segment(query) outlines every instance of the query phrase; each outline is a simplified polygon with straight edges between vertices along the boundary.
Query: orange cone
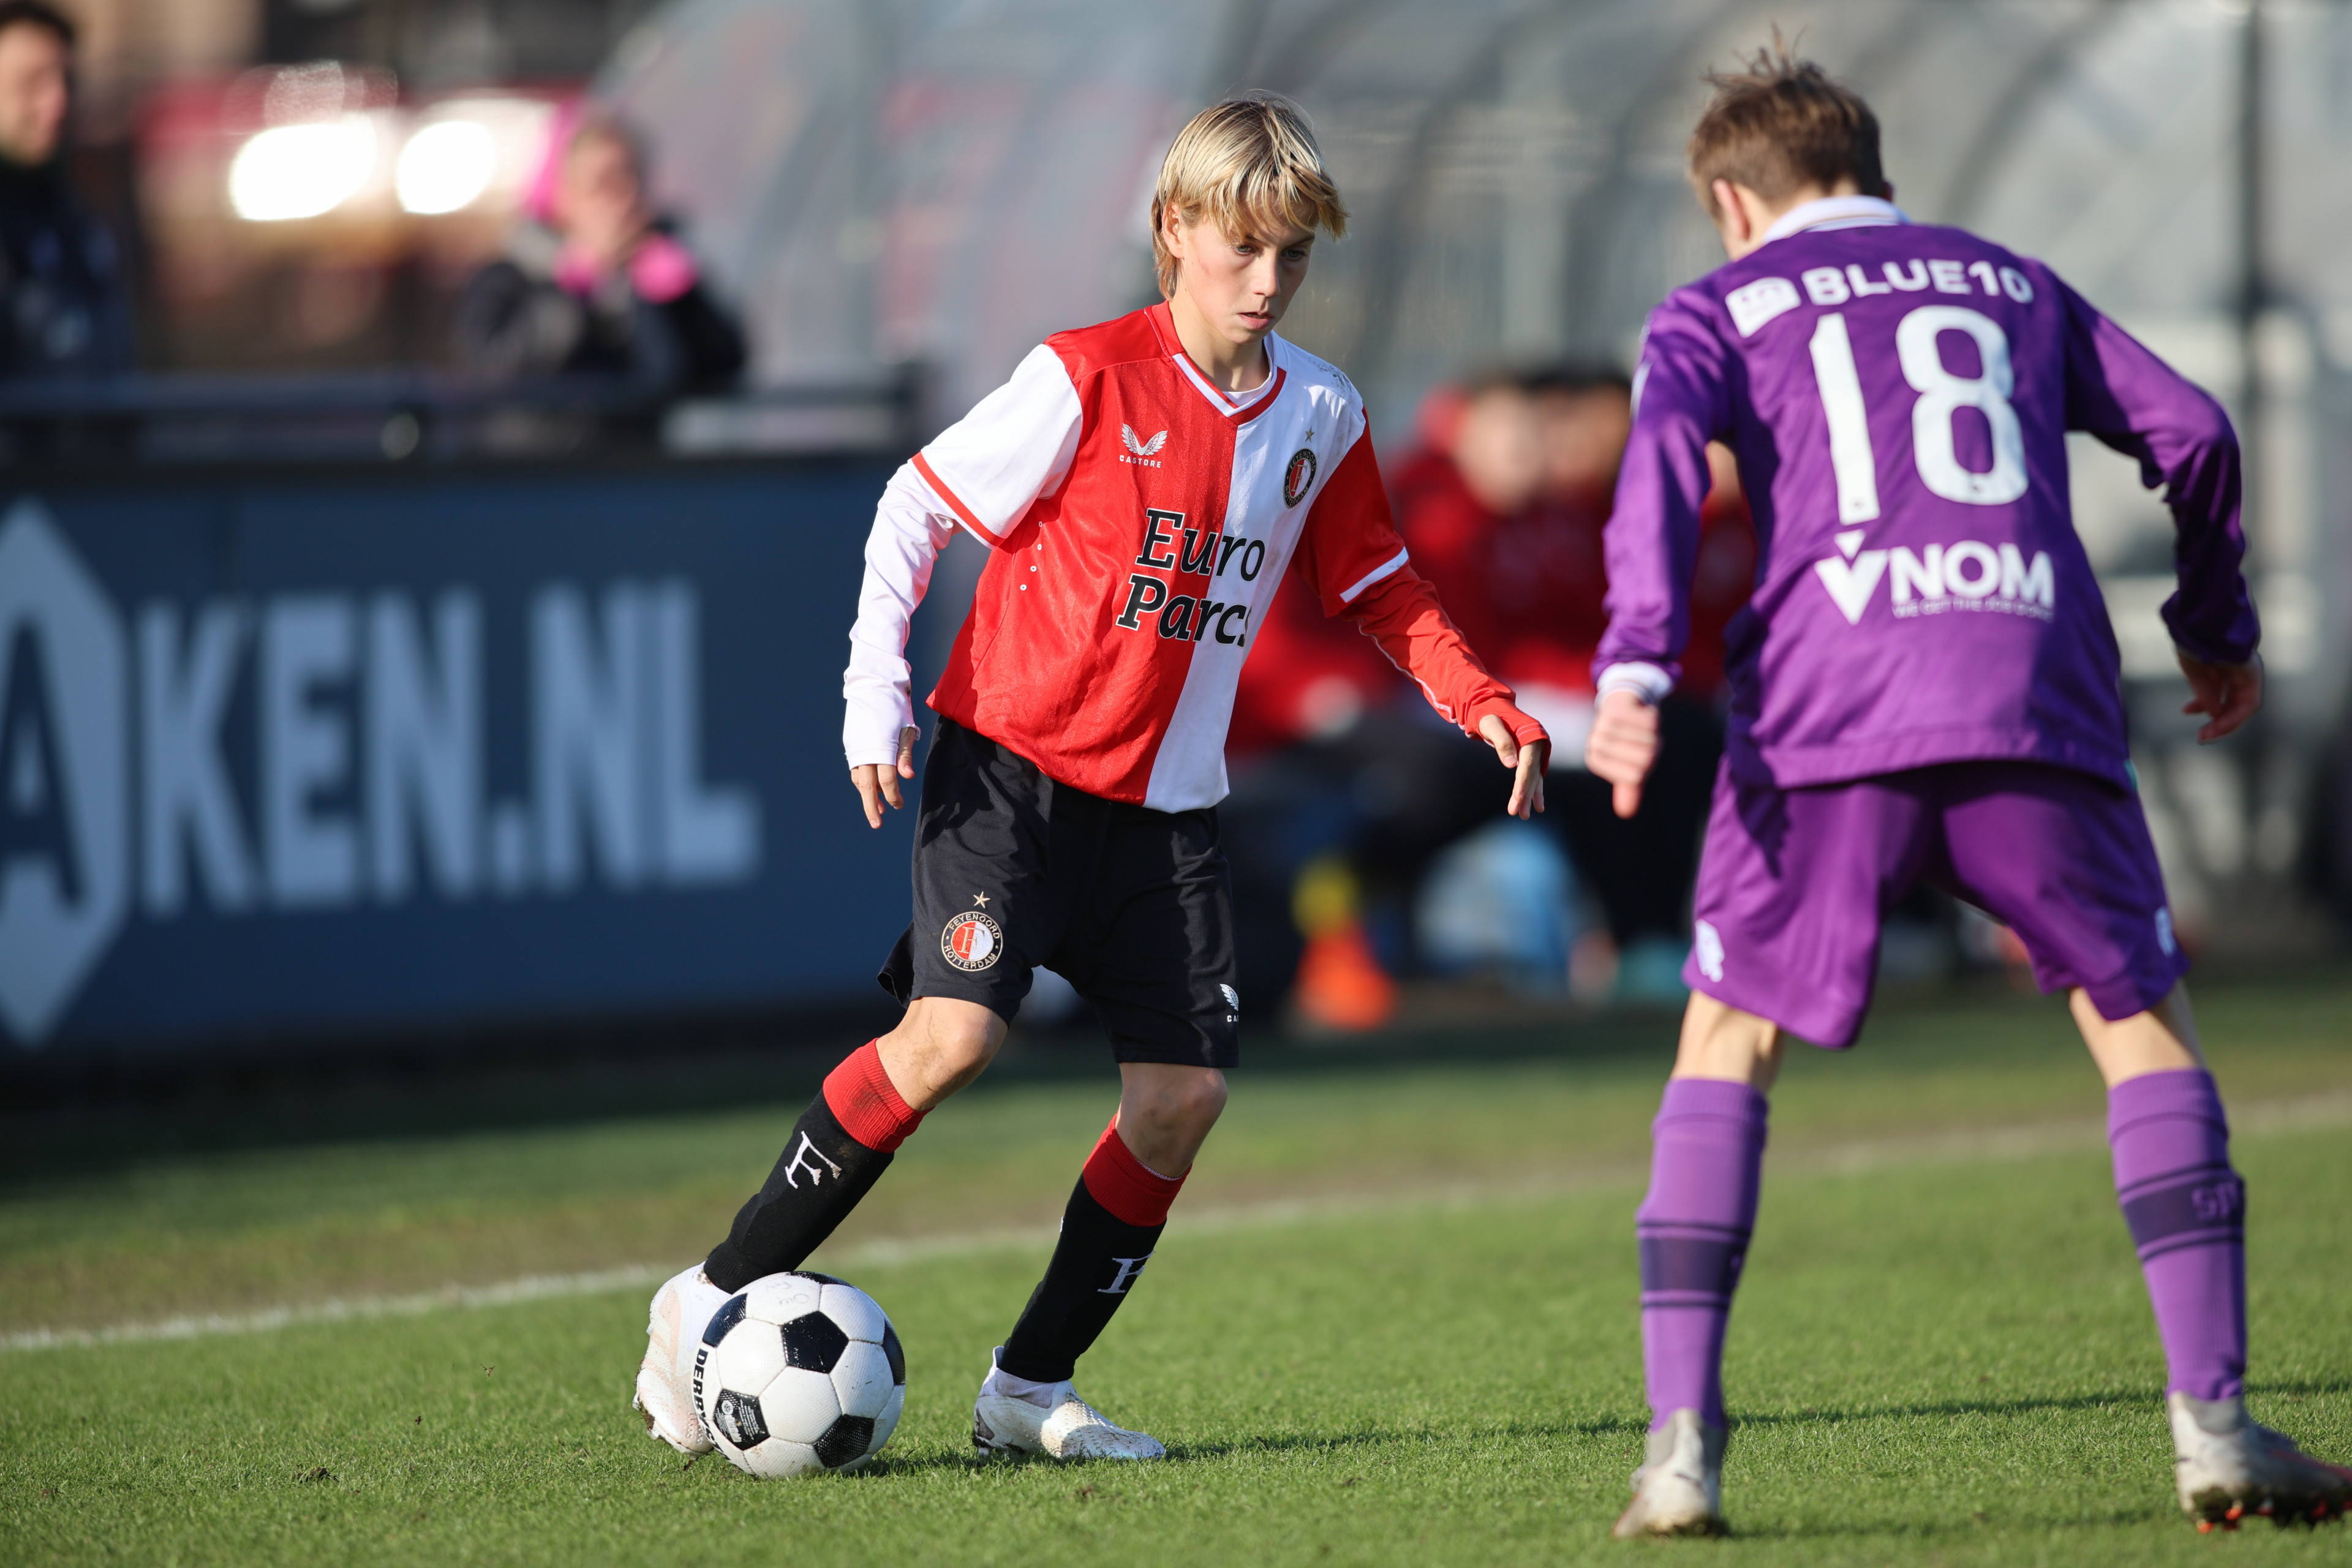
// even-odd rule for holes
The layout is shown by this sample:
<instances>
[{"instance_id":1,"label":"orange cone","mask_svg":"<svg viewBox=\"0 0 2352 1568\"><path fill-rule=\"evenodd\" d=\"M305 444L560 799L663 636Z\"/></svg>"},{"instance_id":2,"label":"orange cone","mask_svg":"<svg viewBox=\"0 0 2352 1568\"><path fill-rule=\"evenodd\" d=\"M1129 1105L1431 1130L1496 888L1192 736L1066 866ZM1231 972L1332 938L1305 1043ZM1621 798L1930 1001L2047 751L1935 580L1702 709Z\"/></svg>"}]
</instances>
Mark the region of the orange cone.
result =
<instances>
[{"instance_id":1,"label":"orange cone","mask_svg":"<svg viewBox=\"0 0 2352 1568\"><path fill-rule=\"evenodd\" d=\"M1308 1023L1330 1029L1353 1032L1379 1028L1393 1016L1396 1004L1396 984L1379 965L1360 922L1353 921L1309 939L1297 977L1294 999L1299 1015Z\"/></svg>"}]
</instances>

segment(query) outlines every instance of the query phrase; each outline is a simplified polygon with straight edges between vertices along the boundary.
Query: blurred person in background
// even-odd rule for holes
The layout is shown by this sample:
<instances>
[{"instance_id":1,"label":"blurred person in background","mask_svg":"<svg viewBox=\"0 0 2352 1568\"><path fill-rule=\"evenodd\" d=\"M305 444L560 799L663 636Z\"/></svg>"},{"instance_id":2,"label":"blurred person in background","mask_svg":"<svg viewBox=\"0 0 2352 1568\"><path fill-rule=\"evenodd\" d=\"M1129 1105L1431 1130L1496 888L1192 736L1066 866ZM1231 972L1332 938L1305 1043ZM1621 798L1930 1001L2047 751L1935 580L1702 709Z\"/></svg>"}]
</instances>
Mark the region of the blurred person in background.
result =
<instances>
[{"instance_id":1,"label":"blurred person in background","mask_svg":"<svg viewBox=\"0 0 2352 1568\"><path fill-rule=\"evenodd\" d=\"M1432 862L1447 847L1492 819L1482 752L1423 715L1421 697L1363 638L1342 626L1336 635L1311 595L1286 583L1257 638L1262 653L1243 668L1228 752L1251 761L1226 811L1248 951L1271 969L1260 986L1288 986L1298 1020L1313 1027L1360 1031L1387 1023L1397 1004L1395 972L1412 965L1413 911ZM1467 389L1439 387L1422 409L1419 452L1395 469L1391 484L1402 531L1420 527L1404 538L1417 568L1443 573L1462 602L1446 601L1449 616L1474 648L1498 647L1486 576L1453 569L1463 548L1488 527L1494 512L1523 509L1540 481L1541 456L1528 402L1514 382L1498 376Z\"/></svg>"},{"instance_id":2,"label":"blurred person in background","mask_svg":"<svg viewBox=\"0 0 2352 1568\"><path fill-rule=\"evenodd\" d=\"M1285 595L1260 637L1282 643L1281 655L1245 667L1231 738L1236 759L1249 759L1227 816L1241 844L1245 919L1304 1023L1336 1029L1376 1028L1394 1014L1397 972L1433 955L1414 951L1439 857L1489 823L1477 754L1419 719L1409 689L1354 636L1335 637L1314 604ZM1591 660L1606 624L1602 538L1632 420L1631 383L1612 366L1568 365L1521 377L1498 373L1430 393L1418 419L1419 447L1395 468L1392 484L1401 535L1468 641L1554 733L1582 737L1593 716ZM1582 771L1580 753L1564 745L1554 763L1552 820L1576 879L1601 907L1608 933L1578 945L1578 991L1623 1001L1679 1003L1699 838L1723 742L1724 635L1749 595L1755 560L1754 534L1730 453L1715 448L1693 595L1691 647L1682 684L1659 710L1675 741L1634 818L1617 817L1607 784Z\"/></svg>"},{"instance_id":3,"label":"blurred person in background","mask_svg":"<svg viewBox=\"0 0 2352 1568\"><path fill-rule=\"evenodd\" d=\"M1609 785L1580 768L1580 759L1555 760L1556 823L1578 870L1605 909L1616 953L1612 994L1622 1001L1679 1002L1685 994L1679 973L1688 948L1687 910L1700 837L1723 744L1724 636L1750 593L1755 558L1753 531L1730 453L1718 445L1709 454L1713 487L1705 504L1692 605L1691 651L1680 686L1659 707L1660 723L1672 732L1674 761L1662 765L1633 818L1616 816ZM1511 642L1495 654L1498 665L1557 731L1588 733L1592 715L1591 657L1606 625L1602 540L1632 422L1631 384L1614 369L1569 368L1529 378L1544 461L1540 495L1527 517L1492 535L1490 575L1520 590Z\"/></svg>"},{"instance_id":4,"label":"blurred person in background","mask_svg":"<svg viewBox=\"0 0 2352 1568\"><path fill-rule=\"evenodd\" d=\"M545 160L526 205L530 217L516 228L503 258L484 267L468 283L458 306L458 330L463 358L471 369L497 377L596 374L622 379L651 397L725 388L740 374L747 354L737 322L715 300L671 222L650 209L645 186L646 153L634 130L603 111L573 105L558 113Z\"/></svg>"},{"instance_id":5,"label":"blurred person in background","mask_svg":"<svg viewBox=\"0 0 2352 1568\"><path fill-rule=\"evenodd\" d=\"M133 368L132 315L116 240L74 198L63 168L71 98L75 30L69 20L41 0L0 0L0 375L16 379L113 374Z\"/></svg>"},{"instance_id":6,"label":"blurred person in background","mask_svg":"<svg viewBox=\"0 0 2352 1568\"><path fill-rule=\"evenodd\" d=\"M1472 642L1555 734L1583 735L1592 720L1591 657L1606 625L1602 538L1632 420L1631 383L1612 366L1565 366L1517 380L1492 376L1471 390L1446 448L1424 451L1399 472L1400 531ZM1576 871L1606 912L1614 963L1611 994L1623 1001L1679 1001L1685 994L1678 973L1688 947L1686 905L1722 736L1723 632L1748 595L1755 545L1727 451L1707 506L1693 611L1693 652L1683 685L1659 710L1676 740L1671 781L1661 771L1633 819L1616 817L1608 786L1582 771L1570 746L1556 753L1554 820Z\"/></svg>"},{"instance_id":7,"label":"blurred person in background","mask_svg":"<svg viewBox=\"0 0 2352 1568\"><path fill-rule=\"evenodd\" d=\"M1326 616L1311 590L1296 578L1284 581L1253 641L1258 650L1240 672L1226 750L1234 790L1219 811L1234 877L1237 946L1244 993L1275 996L1289 992L1308 1022L1334 1028L1375 1027L1393 1013L1396 984L1378 957L1364 921L1365 892L1353 847L1369 832L1383 843L1395 843L1409 826L1428 820L1432 804L1412 786L1428 772L1403 760L1451 743L1449 734L1429 731L1402 708L1410 690L1391 664L1351 626Z\"/></svg>"}]
</instances>

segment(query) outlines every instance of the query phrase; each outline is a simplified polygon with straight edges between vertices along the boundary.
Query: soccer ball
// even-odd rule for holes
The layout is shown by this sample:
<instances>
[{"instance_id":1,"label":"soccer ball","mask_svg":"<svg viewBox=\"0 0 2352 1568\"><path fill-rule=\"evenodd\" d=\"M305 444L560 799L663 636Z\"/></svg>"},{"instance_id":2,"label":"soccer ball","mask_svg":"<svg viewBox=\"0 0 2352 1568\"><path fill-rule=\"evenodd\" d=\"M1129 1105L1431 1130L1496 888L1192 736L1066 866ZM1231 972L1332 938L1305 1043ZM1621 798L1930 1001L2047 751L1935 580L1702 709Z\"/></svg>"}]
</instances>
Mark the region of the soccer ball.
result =
<instances>
[{"instance_id":1,"label":"soccer ball","mask_svg":"<svg viewBox=\"0 0 2352 1568\"><path fill-rule=\"evenodd\" d=\"M871 1298L841 1279L816 1273L790 1271L759 1279L726 1301L711 1318L698 1353L693 1386L696 1408L719 1451L745 1473L769 1479L861 1468L887 1445L901 1415L905 1396L905 1363L900 1342L884 1311Z\"/></svg>"}]
</instances>

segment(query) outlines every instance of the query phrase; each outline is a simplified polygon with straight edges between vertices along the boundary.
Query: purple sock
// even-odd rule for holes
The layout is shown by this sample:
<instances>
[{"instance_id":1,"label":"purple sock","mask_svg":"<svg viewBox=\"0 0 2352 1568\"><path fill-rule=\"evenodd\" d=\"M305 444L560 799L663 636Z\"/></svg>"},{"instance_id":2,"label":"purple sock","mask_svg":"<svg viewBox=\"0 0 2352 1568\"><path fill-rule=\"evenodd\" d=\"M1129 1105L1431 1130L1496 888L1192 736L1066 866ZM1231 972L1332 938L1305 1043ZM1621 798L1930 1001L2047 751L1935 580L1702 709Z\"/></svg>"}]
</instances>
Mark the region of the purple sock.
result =
<instances>
[{"instance_id":1,"label":"purple sock","mask_svg":"<svg viewBox=\"0 0 2352 1568\"><path fill-rule=\"evenodd\" d=\"M1754 1224L1769 1108L1765 1097L1746 1084L1699 1079L1670 1079L1654 1129L1654 1163L1650 1190L1637 1215L1646 1382L1656 1430L1679 1408L1696 1408L1706 1424L1726 1426L1720 1373L1726 1323Z\"/></svg>"},{"instance_id":2,"label":"purple sock","mask_svg":"<svg viewBox=\"0 0 2352 1568\"><path fill-rule=\"evenodd\" d=\"M2141 1261L2168 1366L2168 1390L2216 1401L2242 1393L2246 1342L2243 1273L2244 1185L2228 1161L2226 1118L2211 1077L2200 1068L2154 1072L2125 1081L2109 1090L2109 1132L2118 1196Z\"/></svg>"}]
</instances>

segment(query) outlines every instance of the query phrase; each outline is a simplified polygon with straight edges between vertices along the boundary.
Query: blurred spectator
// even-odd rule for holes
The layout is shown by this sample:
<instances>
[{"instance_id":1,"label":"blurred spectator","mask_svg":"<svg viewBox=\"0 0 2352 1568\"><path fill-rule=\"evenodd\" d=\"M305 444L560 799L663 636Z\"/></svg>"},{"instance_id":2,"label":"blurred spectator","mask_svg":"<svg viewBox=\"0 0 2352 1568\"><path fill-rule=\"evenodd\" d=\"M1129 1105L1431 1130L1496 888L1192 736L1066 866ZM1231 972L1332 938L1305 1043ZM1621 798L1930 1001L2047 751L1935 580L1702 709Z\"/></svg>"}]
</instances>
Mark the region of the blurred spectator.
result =
<instances>
[{"instance_id":1,"label":"blurred spectator","mask_svg":"<svg viewBox=\"0 0 2352 1568\"><path fill-rule=\"evenodd\" d=\"M1386 1019L1395 1001L1390 972L1409 963L1422 931L1413 913L1431 865L1445 848L1499 816L1501 776L1486 752L1429 718L1371 644L1343 624L1325 620L1311 598L1286 584L1243 675L1231 744L1238 756L1255 747L1286 746L1236 779L1236 798L1222 815L1235 846L1236 889L1244 924L1286 908L1304 943L1283 946L1272 930L1253 931L1244 951L1299 953L1293 1003L1305 1022L1337 1028L1369 1028ZM1541 486L1545 460L1532 404L1517 382L1497 376L1463 392L1442 388L1422 411L1422 449L1391 470L1401 521L1418 566L1435 582L1449 615L1487 660L1542 624L1549 563L1536 559L1542 539L1513 537L1516 561L1496 552L1497 522L1520 519Z\"/></svg>"},{"instance_id":2,"label":"blurred spectator","mask_svg":"<svg viewBox=\"0 0 2352 1568\"><path fill-rule=\"evenodd\" d=\"M739 374L746 359L740 330L713 299L671 224L646 206L644 152L634 132L617 120L573 107L558 115L545 161L528 201L530 216L511 237L504 258L485 267L470 280L459 303L458 327L464 358L472 368L493 376L595 373L620 377L651 396L725 387Z\"/></svg>"},{"instance_id":3,"label":"blurred spectator","mask_svg":"<svg viewBox=\"0 0 2352 1568\"><path fill-rule=\"evenodd\" d=\"M1582 668L1576 723L1540 707L1534 709L1565 740L1549 783L1549 812L1564 836L1575 864L1607 911L1614 948L1613 994L1627 1000L1669 1002L1684 994L1679 973L1688 947L1686 911L1699 842L1722 750L1725 631L1751 592L1755 558L1753 533L1732 455L1720 445L1708 449L1714 485L1704 509L1684 679L1660 707L1663 747L1639 813L1629 821L1614 816L1609 786L1581 769L1582 740L1591 721L1590 658L1606 621L1600 545L1631 420L1630 390L1621 377L1600 377L1557 376L1538 384L1549 458L1545 497L1538 509L1566 548L1591 558L1596 568L1561 605L1559 621Z\"/></svg>"},{"instance_id":4,"label":"blurred spectator","mask_svg":"<svg viewBox=\"0 0 2352 1568\"><path fill-rule=\"evenodd\" d=\"M0 0L0 375L18 379L120 374L133 368L132 316L115 239L74 199L63 166L72 79L75 32L68 19L41 0Z\"/></svg>"},{"instance_id":5,"label":"blurred spectator","mask_svg":"<svg viewBox=\"0 0 2352 1568\"><path fill-rule=\"evenodd\" d=\"M1581 771L1581 751L1592 717L1591 655L1606 625L1603 534L1631 419L1630 384L1612 368L1566 367L1513 383L1493 381L1473 393L1451 450L1427 450L1404 467L1397 479L1401 528L1417 563L1478 650L1551 731L1555 747L1546 820L1559 836L1580 879L1607 913L1609 936L1580 956L1580 984L1638 1001L1678 996L1683 918L1698 830L1720 742L1718 721L1706 700L1676 695L1664 714L1671 762L1662 759L1657 785L1635 820L1622 823L1611 813L1608 790Z\"/></svg>"},{"instance_id":6,"label":"blurred spectator","mask_svg":"<svg viewBox=\"0 0 2352 1568\"><path fill-rule=\"evenodd\" d=\"M1624 1000L1679 998L1688 894L1721 743L1725 633L1750 591L1756 548L1729 451L1711 449L1716 485L1705 508L1685 683L1661 710L1666 745L1642 812L1629 822L1614 817L1607 788L1581 770L1581 750L1591 715L1591 656L1606 624L1603 535L1632 414L1630 384L1613 369L1566 368L1522 380L1499 377L1433 393L1418 424L1422 445L1391 468L1400 528L1416 563L1469 641L1556 736L1547 821L1608 917L1608 935L1578 959L1580 977ZM1400 679L1361 638L1286 586L1244 672L1232 735L1236 760L1247 760L1226 813L1244 921L1261 924L1250 945L1263 954L1298 952L1295 1002L1305 1020L1339 1028L1372 1026L1394 1005L1388 972L1409 961L1428 874L1440 854L1496 817L1491 761L1412 717ZM1270 917L1278 906L1288 910L1305 945L1282 946ZM1543 847L1497 838L1486 858Z\"/></svg>"},{"instance_id":7,"label":"blurred spectator","mask_svg":"<svg viewBox=\"0 0 2352 1568\"><path fill-rule=\"evenodd\" d=\"M1553 730L1559 766L1578 753L1590 721L1590 658L1606 622L1600 604L1605 585L1600 540L1626 426L1624 383L1603 374L1539 378L1531 384L1495 377L1471 390L1449 441L1417 453L1400 468L1393 482L1401 529L1415 560L1474 647Z\"/></svg>"}]
</instances>

